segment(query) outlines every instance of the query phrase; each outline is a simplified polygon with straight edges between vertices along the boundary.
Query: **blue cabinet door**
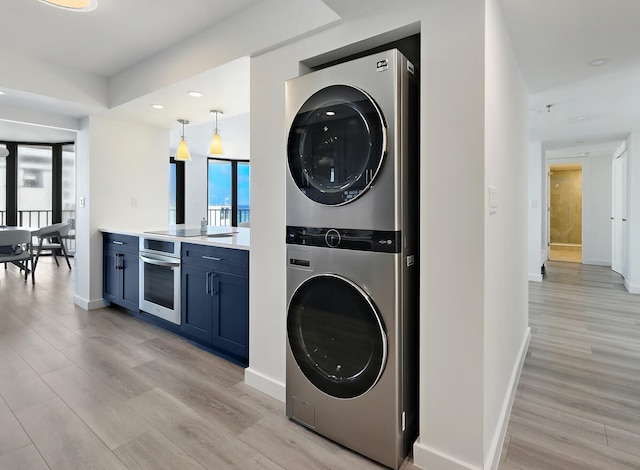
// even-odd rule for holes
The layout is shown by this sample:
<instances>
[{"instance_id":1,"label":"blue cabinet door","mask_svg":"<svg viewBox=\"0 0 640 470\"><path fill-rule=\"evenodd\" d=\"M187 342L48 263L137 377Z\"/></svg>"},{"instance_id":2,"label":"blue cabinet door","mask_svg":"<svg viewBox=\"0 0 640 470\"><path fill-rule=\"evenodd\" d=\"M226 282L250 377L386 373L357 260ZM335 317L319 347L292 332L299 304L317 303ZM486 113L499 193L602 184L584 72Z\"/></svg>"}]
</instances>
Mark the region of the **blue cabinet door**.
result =
<instances>
[{"instance_id":1,"label":"blue cabinet door","mask_svg":"<svg viewBox=\"0 0 640 470\"><path fill-rule=\"evenodd\" d=\"M120 272L119 267L119 258L116 252L105 247L103 254L103 295L106 300L118 304L122 296L122 289Z\"/></svg>"},{"instance_id":2,"label":"blue cabinet door","mask_svg":"<svg viewBox=\"0 0 640 470\"><path fill-rule=\"evenodd\" d=\"M139 310L139 261L137 253L124 252L110 243L105 242L103 252L103 295L104 299L110 302L136 312Z\"/></svg>"},{"instance_id":3,"label":"blue cabinet door","mask_svg":"<svg viewBox=\"0 0 640 470\"><path fill-rule=\"evenodd\" d=\"M212 273L213 295L213 345L233 355L246 362L248 358L248 314L249 309L248 296L248 277L216 272Z\"/></svg>"},{"instance_id":4,"label":"blue cabinet door","mask_svg":"<svg viewBox=\"0 0 640 470\"><path fill-rule=\"evenodd\" d=\"M181 273L182 283L181 330L185 335L199 340L206 345L210 345L212 341L213 310L212 283L211 273L200 267L187 264L183 264Z\"/></svg>"},{"instance_id":5,"label":"blue cabinet door","mask_svg":"<svg viewBox=\"0 0 640 470\"><path fill-rule=\"evenodd\" d=\"M121 289L121 297L122 301L120 305L126 308L137 312L139 309L139 258L137 254L127 253L121 253L120 265L121 280L122 291Z\"/></svg>"}]
</instances>

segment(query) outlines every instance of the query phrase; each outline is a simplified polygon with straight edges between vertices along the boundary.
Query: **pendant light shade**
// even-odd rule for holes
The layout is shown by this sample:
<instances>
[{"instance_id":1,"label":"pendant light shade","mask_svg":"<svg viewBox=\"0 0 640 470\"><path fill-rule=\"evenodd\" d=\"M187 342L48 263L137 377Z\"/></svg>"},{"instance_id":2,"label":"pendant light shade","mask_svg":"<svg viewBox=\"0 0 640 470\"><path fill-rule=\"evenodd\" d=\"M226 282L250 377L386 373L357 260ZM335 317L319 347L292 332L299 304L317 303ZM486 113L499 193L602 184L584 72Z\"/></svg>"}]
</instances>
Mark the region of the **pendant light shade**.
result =
<instances>
[{"instance_id":1,"label":"pendant light shade","mask_svg":"<svg viewBox=\"0 0 640 470\"><path fill-rule=\"evenodd\" d=\"M209 155L222 155L223 151L221 139L219 132L218 125L218 114L223 114L222 111L216 110L211 110L210 113L215 115L216 121L215 119L215 123L214 134L211 143L209 151Z\"/></svg>"},{"instance_id":2,"label":"pendant light shade","mask_svg":"<svg viewBox=\"0 0 640 470\"><path fill-rule=\"evenodd\" d=\"M97 0L40 0L41 2L52 6L69 10L78 11L91 11L97 8Z\"/></svg>"},{"instance_id":3,"label":"pendant light shade","mask_svg":"<svg viewBox=\"0 0 640 470\"><path fill-rule=\"evenodd\" d=\"M182 124L182 132L181 139L178 146L175 157L175 160L182 161L191 161L191 156L184 137L184 126L190 122L184 119L178 119L178 122Z\"/></svg>"}]
</instances>

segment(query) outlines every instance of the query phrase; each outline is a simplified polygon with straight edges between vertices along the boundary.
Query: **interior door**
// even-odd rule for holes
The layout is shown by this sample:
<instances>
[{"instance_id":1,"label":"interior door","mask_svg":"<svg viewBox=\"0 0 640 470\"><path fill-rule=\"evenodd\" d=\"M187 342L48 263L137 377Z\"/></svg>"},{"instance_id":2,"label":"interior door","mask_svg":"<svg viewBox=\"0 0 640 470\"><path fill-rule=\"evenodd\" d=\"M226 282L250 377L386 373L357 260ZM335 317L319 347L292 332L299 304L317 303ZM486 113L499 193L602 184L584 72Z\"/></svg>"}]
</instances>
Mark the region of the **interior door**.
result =
<instances>
[{"instance_id":1,"label":"interior door","mask_svg":"<svg viewBox=\"0 0 640 470\"><path fill-rule=\"evenodd\" d=\"M626 220L627 216L626 212L627 194L626 180L627 166L627 156L626 151L621 155L612 161L612 186L613 190L612 201L612 214L611 218L612 226L612 270L626 276L625 262L626 256Z\"/></svg>"}]
</instances>

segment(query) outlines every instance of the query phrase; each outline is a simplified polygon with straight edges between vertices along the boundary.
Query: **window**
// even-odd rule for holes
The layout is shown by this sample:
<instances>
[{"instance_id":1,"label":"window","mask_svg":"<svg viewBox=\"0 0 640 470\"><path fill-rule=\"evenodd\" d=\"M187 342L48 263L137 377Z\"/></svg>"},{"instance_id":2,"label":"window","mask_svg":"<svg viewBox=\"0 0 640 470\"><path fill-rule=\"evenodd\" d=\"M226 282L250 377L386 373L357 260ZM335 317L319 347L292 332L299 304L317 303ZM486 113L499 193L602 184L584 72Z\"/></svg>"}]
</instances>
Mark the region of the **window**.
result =
<instances>
[{"instance_id":1,"label":"window","mask_svg":"<svg viewBox=\"0 0 640 470\"><path fill-rule=\"evenodd\" d=\"M208 163L208 224L215 226L236 226L240 223L248 223L250 218L249 186L250 174L250 166L249 162L244 161L213 159L209 158Z\"/></svg>"},{"instance_id":2,"label":"window","mask_svg":"<svg viewBox=\"0 0 640 470\"><path fill-rule=\"evenodd\" d=\"M238 174L237 183L237 223L249 223L250 213L250 163L239 162L238 165L237 176Z\"/></svg>"},{"instance_id":3,"label":"window","mask_svg":"<svg viewBox=\"0 0 640 470\"><path fill-rule=\"evenodd\" d=\"M0 225L40 227L63 221L75 222L75 149L73 143L19 143L2 141L0 146L5 147L10 151L9 156L0 160Z\"/></svg>"},{"instance_id":4,"label":"window","mask_svg":"<svg viewBox=\"0 0 640 470\"><path fill-rule=\"evenodd\" d=\"M7 170L7 158L0 158L0 226L7 224L6 220L7 200L6 202L7 188L6 178ZM0 148L4 149L7 146L3 145L0 145Z\"/></svg>"},{"instance_id":5,"label":"window","mask_svg":"<svg viewBox=\"0 0 640 470\"><path fill-rule=\"evenodd\" d=\"M19 216L18 225L38 227L46 226L52 223L53 196L52 187L53 158L51 146L35 146L19 145L18 150L18 212Z\"/></svg>"}]
</instances>

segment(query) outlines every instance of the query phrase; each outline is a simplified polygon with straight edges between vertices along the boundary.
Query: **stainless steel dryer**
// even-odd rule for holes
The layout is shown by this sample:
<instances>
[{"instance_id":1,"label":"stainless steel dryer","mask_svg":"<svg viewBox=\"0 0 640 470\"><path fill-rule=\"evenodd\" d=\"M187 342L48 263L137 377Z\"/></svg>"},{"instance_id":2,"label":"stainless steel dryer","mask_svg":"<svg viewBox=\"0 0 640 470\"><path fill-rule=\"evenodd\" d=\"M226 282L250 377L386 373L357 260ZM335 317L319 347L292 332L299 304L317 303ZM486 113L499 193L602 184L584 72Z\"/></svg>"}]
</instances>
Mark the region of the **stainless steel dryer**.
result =
<instances>
[{"instance_id":1,"label":"stainless steel dryer","mask_svg":"<svg viewBox=\"0 0 640 470\"><path fill-rule=\"evenodd\" d=\"M286 102L288 169L286 192L287 207L286 222L287 226L339 227L370 230L401 230L401 215L397 212L402 205L404 178L409 177L408 173L402 170L409 148L410 98L411 88L415 86L413 65L398 51L394 49L319 70L286 82Z\"/></svg>"},{"instance_id":2,"label":"stainless steel dryer","mask_svg":"<svg viewBox=\"0 0 640 470\"><path fill-rule=\"evenodd\" d=\"M410 448L417 431L417 227L418 213L417 108L418 100L412 65L395 49L326 68L286 82L288 133L287 220L287 302L286 413L292 419L337 442L387 466L397 469Z\"/></svg>"},{"instance_id":3,"label":"stainless steel dryer","mask_svg":"<svg viewBox=\"0 0 640 470\"><path fill-rule=\"evenodd\" d=\"M398 252L399 241L391 239L383 246L396 252L371 251L380 247L379 241L387 232L348 231L342 234L339 244L334 248L326 246L326 234L319 230L303 230L288 228L287 298L288 302L287 327L288 335L286 389L286 412L290 418L343 445L391 468L399 468L416 436L417 420L416 304L414 288L417 268L411 259ZM369 249L351 250L354 244L361 248L367 244Z\"/></svg>"}]
</instances>

